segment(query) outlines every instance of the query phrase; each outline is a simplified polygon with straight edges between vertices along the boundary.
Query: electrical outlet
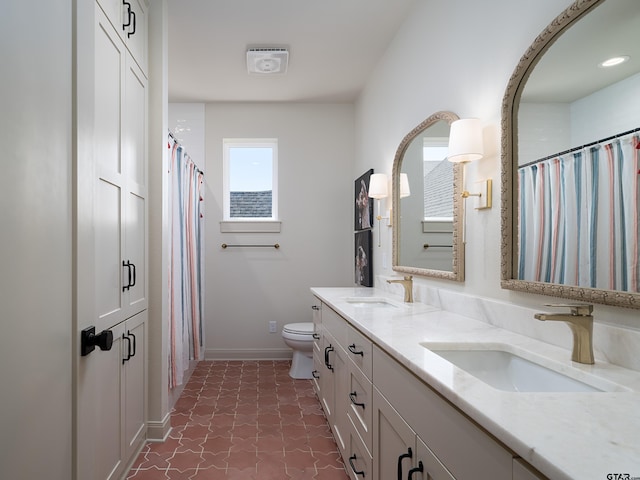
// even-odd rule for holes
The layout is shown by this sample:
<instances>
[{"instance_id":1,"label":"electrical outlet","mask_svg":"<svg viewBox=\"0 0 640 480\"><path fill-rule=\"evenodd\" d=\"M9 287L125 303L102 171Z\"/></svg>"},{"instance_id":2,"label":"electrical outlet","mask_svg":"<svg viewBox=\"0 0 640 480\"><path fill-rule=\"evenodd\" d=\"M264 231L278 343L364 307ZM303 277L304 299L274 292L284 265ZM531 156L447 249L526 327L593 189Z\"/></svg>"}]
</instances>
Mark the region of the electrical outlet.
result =
<instances>
[{"instance_id":1,"label":"electrical outlet","mask_svg":"<svg viewBox=\"0 0 640 480\"><path fill-rule=\"evenodd\" d=\"M277 329L276 321L269 321L269 332L272 333L276 333Z\"/></svg>"}]
</instances>

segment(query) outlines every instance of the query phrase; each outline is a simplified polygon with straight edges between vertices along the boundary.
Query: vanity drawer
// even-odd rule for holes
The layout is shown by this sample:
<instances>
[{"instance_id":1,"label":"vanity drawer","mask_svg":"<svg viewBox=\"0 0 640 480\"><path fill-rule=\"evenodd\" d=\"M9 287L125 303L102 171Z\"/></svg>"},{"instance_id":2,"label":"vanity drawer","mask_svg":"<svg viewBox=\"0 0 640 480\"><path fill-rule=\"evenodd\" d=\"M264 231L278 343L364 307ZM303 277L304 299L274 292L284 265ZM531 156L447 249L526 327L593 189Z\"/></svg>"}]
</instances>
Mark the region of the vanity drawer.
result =
<instances>
[{"instance_id":1,"label":"vanity drawer","mask_svg":"<svg viewBox=\"0 0 640 480\"><path fill-rule=\"evenodd\" d=\"M512 480L512 454L468 418L400 364L379 348L374 346L373 355L373 383L386 399L397 411L455 478L471 478L499 480Z\"/></svg>"},{"instance_id":2,"label":"vanity drawer","mask_svg":"<svg viewBox=\"0 0 640 480\"><path fill-rule=\"evenodd\" d=\"M362 372L371 382L372 376L372 342L366 337L351 325L349 325L347 332L347 346L348 356L352 361Z\"/></svg>"},{"instance_id":3,"label":"vanity drawer","mask_svg":"<svg viewBox=\"0 0 640 480\"><path fill-rule=\"evenodd\" d=\"M373 417L373 408L372 401L373 389L371 381L357 368L352 364L349 369L348 402L348 409L347 414L356 430L363 441L369 452L372 452L372 445L373 437L372 433Z\"/></svg>"},{"instance_id":4,"label":"vanity drawer","mask_svg":"<svg viewBox=\"0 0 640 480\"><path fill-rule=\"evenodd\" d=\"M345 453L345 468L351 480L359 480L371 478L373 470L372 465L373 464L372 457L362 442L362 441L358 434L351 428L349 431L349 438Z\"/></svg>"},{"instance_id":5,"label":"vanity drawer","mask_svg":"<svg viewBox=\"0 0 640 480\"><path fill-rule=\"evenodd\" d=\"M347 333L347 322L338 314L326 304L323 303L321 308L322 324L324 330L332 335L337 343L343 346L346 345Z\"/></svg>"}]
</instances>

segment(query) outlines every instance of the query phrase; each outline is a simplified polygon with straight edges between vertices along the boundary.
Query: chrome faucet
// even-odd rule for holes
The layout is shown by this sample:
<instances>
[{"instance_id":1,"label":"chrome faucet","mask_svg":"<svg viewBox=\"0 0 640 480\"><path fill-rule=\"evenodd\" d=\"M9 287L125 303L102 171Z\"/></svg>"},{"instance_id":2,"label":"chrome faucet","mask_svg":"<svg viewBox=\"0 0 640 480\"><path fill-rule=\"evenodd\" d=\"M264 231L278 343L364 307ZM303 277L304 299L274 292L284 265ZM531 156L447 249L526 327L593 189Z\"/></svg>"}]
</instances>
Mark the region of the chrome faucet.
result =
<instances>
[{"instance_id":1,"label":"chrome faucet","mask_svg":"<svg viewBox=\"0 0 640 480\"><path fill-rule=\"evenodd\" d=\"M579 304L575 305L563 304L548 304L544 306L557 307L564 307L570 309L570 313L558 314L536 313L533 318L543 321L565 321L571 329L573 334L573 342L572 361L587 364L594 364L594 358L592 342L593 330L593 306L589 304Z\"/></svg>"},{"instance_id":2,"label":"chrome faucet","mask_svg":"<svg viewBox=\"0 0 640 480\"><path fill-rule=\"evenodd\" d=\"M413 303L413 283L412 278L414 277L405 275L403 279L391 280L387 280L387 283L391 284L393 283L397 283L401 284L404 288L404 302L409 303Z\"/></svg>"}]
</instances>

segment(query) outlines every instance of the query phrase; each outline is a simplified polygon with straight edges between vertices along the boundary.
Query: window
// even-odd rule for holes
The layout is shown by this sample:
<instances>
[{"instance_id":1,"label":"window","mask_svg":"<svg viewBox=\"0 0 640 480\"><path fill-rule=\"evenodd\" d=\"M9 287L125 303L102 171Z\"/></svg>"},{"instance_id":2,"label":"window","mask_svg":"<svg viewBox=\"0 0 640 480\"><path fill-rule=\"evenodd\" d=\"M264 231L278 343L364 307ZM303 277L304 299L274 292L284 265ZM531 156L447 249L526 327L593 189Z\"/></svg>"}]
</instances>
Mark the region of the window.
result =
<instances>
[{"instance_id":1,"label":"window","mask_svg":"<svg viewBox=\"0 0 640 480\"><path fill-rule=\"evenodd\" d=\"M223 139L224 172L224 221L274 221L278 219L277 202L277 139Z\"/></svg>"},{"instance_id":2,"label":"window","mask_svg":"<svg viewBox=\"0 0 640 480\"><path fill-rule=\"evenodd\" d=\"M430 219L453 219L453 163L449 162L446 158L448 151L448 138L429 137L425 137L423 141L423 156L424 194L424 214L425 220Z\"/></svg>"}]
</instances>

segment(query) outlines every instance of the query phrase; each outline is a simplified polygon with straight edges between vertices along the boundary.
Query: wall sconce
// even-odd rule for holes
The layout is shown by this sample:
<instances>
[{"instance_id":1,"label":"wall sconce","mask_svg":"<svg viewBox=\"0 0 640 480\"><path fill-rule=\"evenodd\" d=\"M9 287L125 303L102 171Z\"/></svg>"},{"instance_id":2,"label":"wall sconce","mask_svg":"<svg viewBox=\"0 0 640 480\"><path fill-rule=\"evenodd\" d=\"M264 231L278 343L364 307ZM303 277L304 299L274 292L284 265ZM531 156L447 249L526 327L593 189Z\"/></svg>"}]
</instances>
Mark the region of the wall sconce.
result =
<instances>
[{"instance_id":1,"label":"wall sconce","mask_svg":"<svg viewBox=\"0 0 640 480\"><path fill-rule=\"evenodd\" d=\"M475 183L479 184L480 192L476 193L471 193L466 189L465 176L465 164L482 158L484 153L482 131L482 126L480 120L475 118L462 119L452 122L450 129L448 152L447 158L450 162L457 163L462 163L463 173L462 184L463 188L462 197L466 199L470 196L474 196L478 197L476 209L486 209L491 208L492 200L492 180L489 179Z\"/></svg>"},{"instance_id":2,"label":"wall sconce","mask_svg":"<svg viewBox=\"0 0 640 480\"><path fill-rule=\"evenodd\" d=\"M370 176L370 181L368 193L368 196L377 200L378 212L376 218L378 221L378 247L381 247L380 234L380 222L382 218L388 218L380 216L380 199L388 197L388 179L387 174L375 173Z\"/></svg>"}]
</instances>

